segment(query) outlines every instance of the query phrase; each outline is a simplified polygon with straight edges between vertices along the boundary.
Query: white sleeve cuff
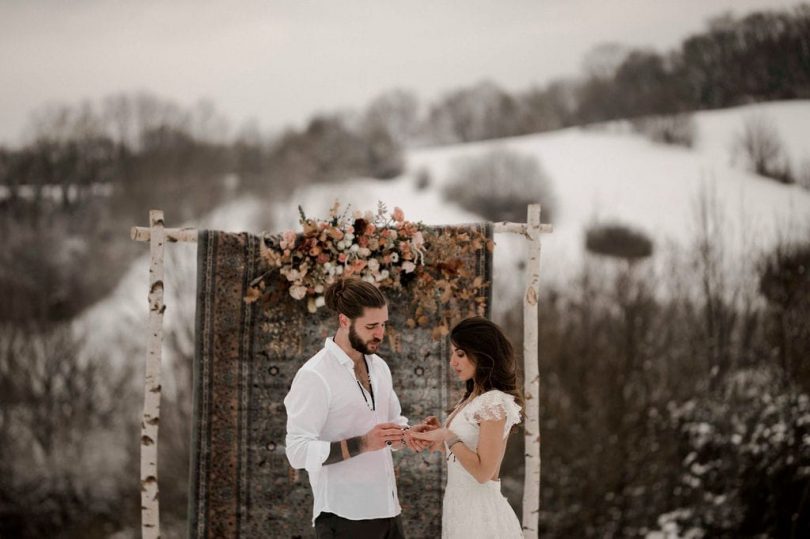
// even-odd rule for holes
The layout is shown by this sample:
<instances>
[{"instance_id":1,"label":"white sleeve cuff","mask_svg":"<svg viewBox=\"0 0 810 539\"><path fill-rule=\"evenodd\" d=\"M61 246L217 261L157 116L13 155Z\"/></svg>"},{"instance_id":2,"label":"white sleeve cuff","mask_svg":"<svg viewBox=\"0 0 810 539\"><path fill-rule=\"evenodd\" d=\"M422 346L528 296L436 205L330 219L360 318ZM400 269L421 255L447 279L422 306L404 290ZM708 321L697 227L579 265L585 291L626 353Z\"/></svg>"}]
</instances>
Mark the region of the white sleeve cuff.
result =
<instances>
[{"instance_id":1,"label":"white sleeve cuff","mask_svg":"<svg viewBox=\"0 0 810 539\"><path fill-rule=\"evenodd\" d=\"M307 452L305 465L305 469L310 473L315 473L320 471L323 463L329 455L331 442L314 440L307 444Z\"/></svg>"}]
</instances>

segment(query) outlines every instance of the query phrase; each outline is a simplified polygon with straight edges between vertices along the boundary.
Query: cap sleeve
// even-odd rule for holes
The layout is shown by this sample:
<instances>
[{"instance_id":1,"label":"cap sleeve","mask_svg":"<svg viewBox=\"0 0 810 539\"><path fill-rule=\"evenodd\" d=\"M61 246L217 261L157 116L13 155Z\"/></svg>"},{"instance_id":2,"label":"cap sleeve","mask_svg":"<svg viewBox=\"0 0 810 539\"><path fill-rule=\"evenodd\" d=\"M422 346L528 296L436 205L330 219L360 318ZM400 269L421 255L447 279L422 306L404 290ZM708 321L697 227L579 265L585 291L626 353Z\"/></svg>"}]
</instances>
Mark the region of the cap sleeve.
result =
<instances>
[{"instance_id":1,"label":"cap sleeve","mask_svg":"<svg viewBox=\"0 0 810 539\"><path fill-rule=\"evenodd\" d=\"M521 419L521 408L515 401L514 396L508 394L498 390L491 390L477 397L471 407L470 415L476 423L487 420L499 420L506 419L504 427L504 436L508 433L514 425L519 423Z\"/></svg>"}]
</instances>

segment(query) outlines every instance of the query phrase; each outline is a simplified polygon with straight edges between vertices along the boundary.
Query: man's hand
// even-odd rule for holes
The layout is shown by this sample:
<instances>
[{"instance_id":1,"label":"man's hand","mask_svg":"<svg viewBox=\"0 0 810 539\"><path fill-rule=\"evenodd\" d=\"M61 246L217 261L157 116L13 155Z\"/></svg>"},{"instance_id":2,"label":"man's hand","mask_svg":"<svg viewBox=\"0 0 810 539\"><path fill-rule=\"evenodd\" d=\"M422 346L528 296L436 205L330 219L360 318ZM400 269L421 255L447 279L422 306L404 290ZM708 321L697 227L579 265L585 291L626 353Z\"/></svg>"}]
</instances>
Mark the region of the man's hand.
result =
<instances>
[{"instance_id":1,"label":"man's hand","mask_svg":"<svg viewBox=\"0 0 810 539\"><path fill-rule=\"evenodd\" d=\"M394 443L401 442L404 437L404 433L401 426L395 423L382 423L378 424L363 436L364 451L376 451ZM391 442L388 444L385 442Z\"/></svg>"},{"instance_id":2,"label":"man's hand","mask_svg":"<svg viewBox=\"0 0 810 539\"><path fill-rule=\"evenodd\" d=\"M406 443L408 447L417 452L420 452L431 447L432 443L428 441L418 439L413 436L413 433L422 433L437 429L440 427L440 423L437 417L433 416L429 416L420 424L416 425L411 428L406 436Z\"/></svg>"}]
</instances>

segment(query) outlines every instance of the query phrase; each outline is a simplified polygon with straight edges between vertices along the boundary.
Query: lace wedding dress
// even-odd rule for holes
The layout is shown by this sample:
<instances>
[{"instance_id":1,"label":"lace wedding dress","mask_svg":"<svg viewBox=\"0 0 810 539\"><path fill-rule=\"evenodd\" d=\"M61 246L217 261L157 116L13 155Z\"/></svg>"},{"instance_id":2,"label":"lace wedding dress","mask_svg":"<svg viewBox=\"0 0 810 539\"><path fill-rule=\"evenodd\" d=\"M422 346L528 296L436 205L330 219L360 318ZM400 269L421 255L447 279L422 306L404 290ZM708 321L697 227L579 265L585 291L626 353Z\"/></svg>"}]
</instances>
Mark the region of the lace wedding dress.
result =
<instances>
[{"instance_id":1,"label":"lace wedding dress","mask_svg":"<svg viewBox=\"0 0 810 539\"><path fill-rule=\"evenodd\" d=\"M448 474L443 506L442 535L443 539L502 538L523 538L523 532L517 516L500 490L500 480L479 483L448 450ZM512 396L498 390L491 390L475 398L449 419L449 428L470 449L477 449L480 430L479 421L506 419L503 434L505 439L513 425L520 421L520 408Z\"/></svg>"}]
</instances>

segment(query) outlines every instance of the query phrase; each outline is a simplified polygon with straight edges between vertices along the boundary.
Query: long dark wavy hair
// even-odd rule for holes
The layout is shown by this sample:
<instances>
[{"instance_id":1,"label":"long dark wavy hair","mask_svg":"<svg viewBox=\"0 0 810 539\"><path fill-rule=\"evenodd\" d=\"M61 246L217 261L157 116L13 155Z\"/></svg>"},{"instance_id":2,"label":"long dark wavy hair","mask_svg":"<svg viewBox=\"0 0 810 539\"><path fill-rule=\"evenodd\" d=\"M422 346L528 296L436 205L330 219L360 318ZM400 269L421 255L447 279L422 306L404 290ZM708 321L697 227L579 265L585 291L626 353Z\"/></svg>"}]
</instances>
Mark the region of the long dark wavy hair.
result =
<instances>
[{"instance_id":1,"label":"long dark wavy hair","mask_svg":"<svg viewBox=\"0 0 810 539\"><path fill-rule=\"evenodd\" d=\"M451 343L457 348L463 350L475 365L475 375L466 384L465 400L475 392L479 394L493 389L497 389L513 396L523 411L524 400L517 376L513 347L511 343L498 325L483 317L472 317L461 321L450 332Z\"/></svg>"}]
</instances>

